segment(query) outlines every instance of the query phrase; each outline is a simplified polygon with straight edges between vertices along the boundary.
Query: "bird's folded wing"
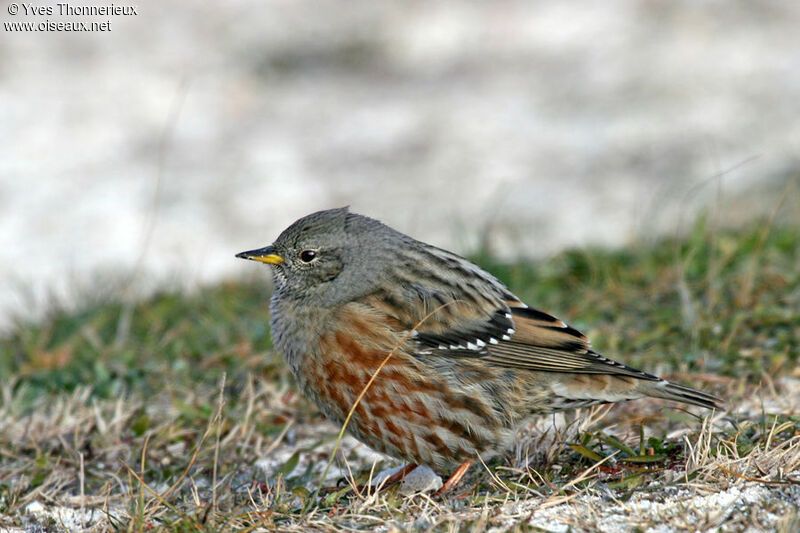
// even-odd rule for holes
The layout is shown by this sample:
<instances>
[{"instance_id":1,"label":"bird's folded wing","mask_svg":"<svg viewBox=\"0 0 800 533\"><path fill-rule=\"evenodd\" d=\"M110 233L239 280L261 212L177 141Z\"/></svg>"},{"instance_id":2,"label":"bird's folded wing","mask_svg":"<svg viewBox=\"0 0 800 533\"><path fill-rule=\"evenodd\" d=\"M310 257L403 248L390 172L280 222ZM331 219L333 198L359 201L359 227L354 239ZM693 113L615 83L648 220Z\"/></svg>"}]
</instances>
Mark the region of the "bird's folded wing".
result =
<instances>
[{"instance_id":1,"label":"bird's folded wing","mask_svg":"<svg viewBox=\"0 0 800 533\"><path fill-rule=\"evenodd\" d=\"M589 342L582 333L549 314L526 306L518 301L509 300L500 308L487 312L481 321L472 316L462 323L454 320L449 321L450 329L442 329L442 321L438 322L436 328L429 328L423 323L418 328L414 340L420 346L420 355L456 357L474 357L501 367L525 369L535 371L623 375L648 380L660 380L656 377L604 357L591 350Z\"/></svg>"}]
</instances>

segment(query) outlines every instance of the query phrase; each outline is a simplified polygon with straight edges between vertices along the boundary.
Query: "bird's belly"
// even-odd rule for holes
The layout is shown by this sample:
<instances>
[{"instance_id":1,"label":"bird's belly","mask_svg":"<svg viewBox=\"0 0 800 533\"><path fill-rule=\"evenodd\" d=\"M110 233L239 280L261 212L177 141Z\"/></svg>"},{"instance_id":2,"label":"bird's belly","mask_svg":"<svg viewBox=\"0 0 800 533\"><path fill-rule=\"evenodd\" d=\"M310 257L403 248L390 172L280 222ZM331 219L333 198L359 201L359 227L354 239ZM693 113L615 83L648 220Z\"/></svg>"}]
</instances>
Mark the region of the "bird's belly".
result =
<instances>
[{"instance_id":1,"label":"bird's belly","mask_svg":"<svg viewBox=\"0 0 800 533\"><path fill-rule=\"evenodd\" d=\"M432 370L401 351L391 354L385 350L367 350L357 346L341 346L344 339L331 335L320 340L320 352L303 358L296 376L303 392L336 424L347 424L347 429L358 439L377 451L415 463L441 467L452 467L480 453L484 455L503 445L508 436L509 431L489 402L475 387L462 387L436 375Z\"/></svg>"},{"instance_id":2,"label":"bird's belly","mask_svg":"<svg viewBox=\"0 0 800 533\"><path fill-rule=\"evenodd\" d=\"M346 429L358 439L377 451L416 463L448 468L480 454L484 456L507 443L513 424L511 404L499 374L477 363L449 358L428 359L414 356L413 347L405 342L409 336L380 316L367 313L350 305L330 312L325 331L312 331L308 327L300 329L305 337L298 343L297 328L285 321L304 320L281 309L273 308L273 331L294 331L294 336L273 335L276 345L283 351L301 390L333 422L347 425Z\"/></svg>"}]
</instances>

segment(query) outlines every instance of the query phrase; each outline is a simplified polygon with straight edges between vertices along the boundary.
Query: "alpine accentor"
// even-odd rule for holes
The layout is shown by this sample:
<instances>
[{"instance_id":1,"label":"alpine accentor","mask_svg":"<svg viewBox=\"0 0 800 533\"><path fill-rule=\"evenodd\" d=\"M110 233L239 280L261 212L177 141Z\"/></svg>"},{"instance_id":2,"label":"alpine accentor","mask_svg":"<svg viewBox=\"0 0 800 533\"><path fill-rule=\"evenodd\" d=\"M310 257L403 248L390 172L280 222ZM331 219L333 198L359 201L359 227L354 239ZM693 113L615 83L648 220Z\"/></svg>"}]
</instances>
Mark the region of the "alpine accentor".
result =
<instances>
[{"instance_id":1,"label":"alpine accentor","mask_svg":"<svg viewBox=\"0 0 800 533\"><path fill-rule=\"evenodd\" d=\"M313 213L293 223L269 246L236 255L272 266L275 286L271 302L271 327L274 344L282 350L302 391L334 422L341 425L362 392L347 429L374 450L412 462L446 469L461 464L442 490L455 485L480 453L484 457L509 445L516 428L529 417L561 410L652 396L710 408L718 407L720 400L711 395L671 382L611 360L593 351L584 335L553 316L524 304L492 275L454 253L417 241L379 222L341 208Z\"/></svg>"}]
</instances>

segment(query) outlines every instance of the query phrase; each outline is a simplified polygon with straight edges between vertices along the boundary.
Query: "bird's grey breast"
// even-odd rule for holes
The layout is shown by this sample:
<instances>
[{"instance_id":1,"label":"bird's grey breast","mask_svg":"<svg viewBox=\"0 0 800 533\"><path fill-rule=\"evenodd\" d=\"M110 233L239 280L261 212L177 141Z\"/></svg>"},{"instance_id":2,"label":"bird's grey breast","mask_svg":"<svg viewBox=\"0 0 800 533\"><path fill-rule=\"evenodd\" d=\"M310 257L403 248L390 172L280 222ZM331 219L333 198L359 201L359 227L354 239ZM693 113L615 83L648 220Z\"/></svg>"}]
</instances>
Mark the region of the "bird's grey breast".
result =
<instances>
[{"instance_id":1,"label":"bird's grey breast","mask_svg":"<svg viewBox=\"0 0 800 533\"><path fill-rule=\"evenodd\" d=\"M299 381L302 376L301 366L308 357L316 357L319 351L320 339L325 331L325 325L329 323L330 309L284 297L276 293L272 297L270 306L271 316L270 321L271 333L274 346L283 353L293 373Z\"/></svg>"}]
</instances>

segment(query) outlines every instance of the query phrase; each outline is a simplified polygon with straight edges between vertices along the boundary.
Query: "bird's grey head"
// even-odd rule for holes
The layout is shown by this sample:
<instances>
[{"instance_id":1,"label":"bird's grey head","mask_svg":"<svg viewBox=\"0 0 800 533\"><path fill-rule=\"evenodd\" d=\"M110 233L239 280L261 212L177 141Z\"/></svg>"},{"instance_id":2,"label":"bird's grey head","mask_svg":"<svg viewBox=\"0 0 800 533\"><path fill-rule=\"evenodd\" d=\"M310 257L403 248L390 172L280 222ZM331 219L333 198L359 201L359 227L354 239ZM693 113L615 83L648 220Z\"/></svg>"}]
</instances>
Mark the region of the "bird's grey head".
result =
<instances>
[{"instance_id":1,"label":"bird's grey head","mask_svg":"<svg viewBox=\"0 0 800 533\"><path fill-rule=\"evenodd\" d=\"M263 262L272 265L276 293L279 297L311 301L324 306L331 306L367 293L377 285L391 261L390 257L400 246L414 241L374 219L351 213L346 207L316 212L299 219L282 232L271 246L240 253L237 257Z\"/></svg>"}]
</instances>

